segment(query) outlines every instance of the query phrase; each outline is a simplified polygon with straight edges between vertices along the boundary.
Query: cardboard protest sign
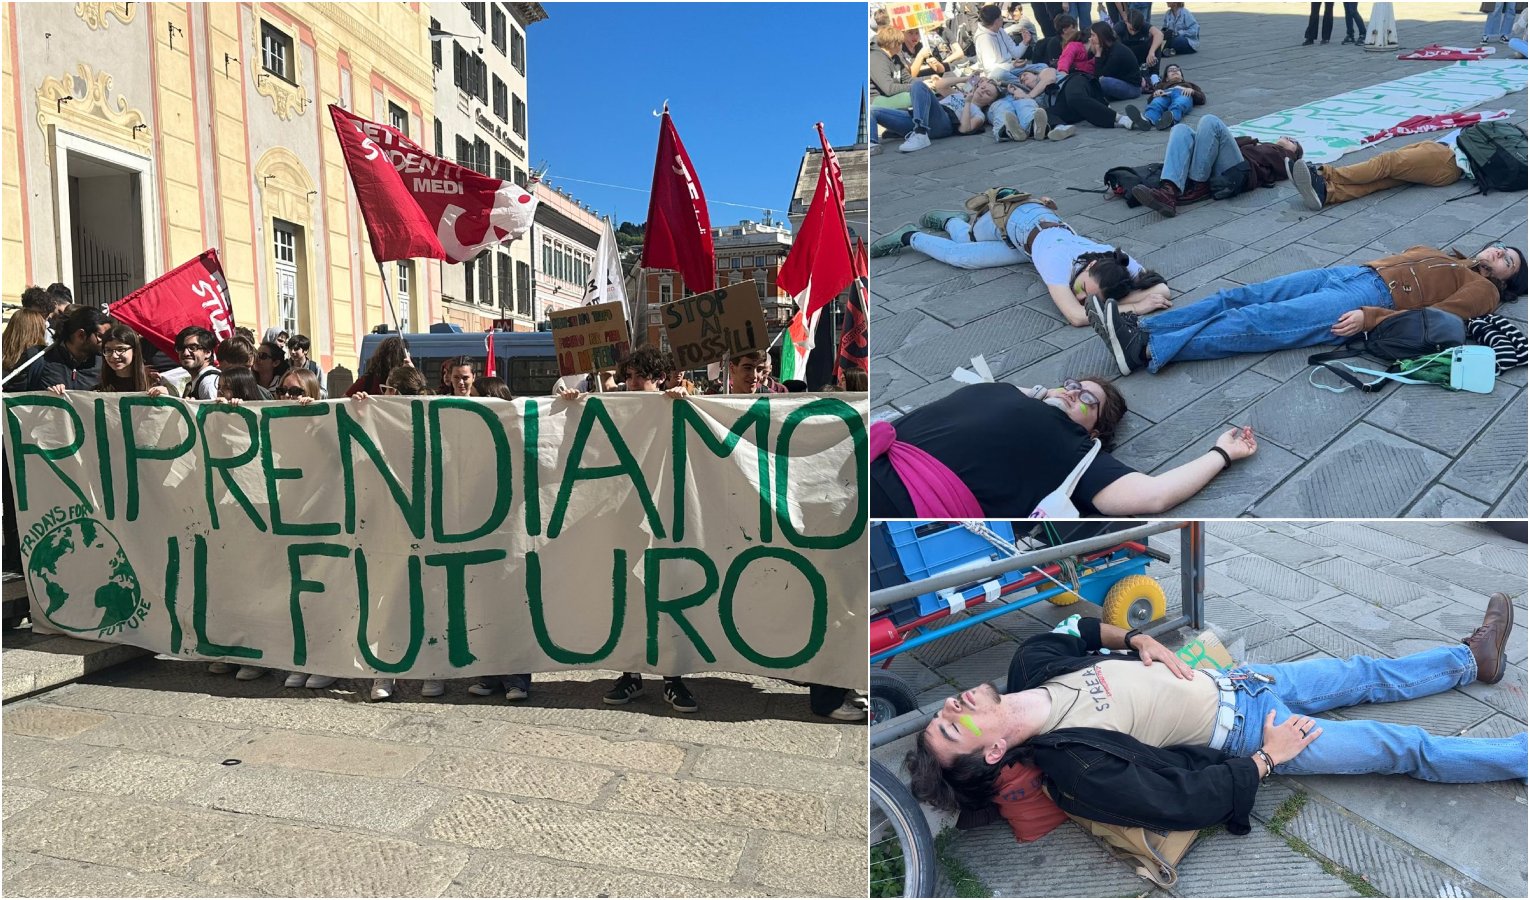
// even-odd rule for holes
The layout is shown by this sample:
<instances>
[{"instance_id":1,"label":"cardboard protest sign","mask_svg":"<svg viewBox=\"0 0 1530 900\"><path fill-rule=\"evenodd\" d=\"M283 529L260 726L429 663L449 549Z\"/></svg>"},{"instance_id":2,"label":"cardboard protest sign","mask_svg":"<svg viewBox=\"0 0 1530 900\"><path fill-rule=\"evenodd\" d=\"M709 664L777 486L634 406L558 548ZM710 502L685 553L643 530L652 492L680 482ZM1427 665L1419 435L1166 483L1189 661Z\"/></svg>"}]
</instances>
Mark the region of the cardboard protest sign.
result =
<instances>
[{"instance_id":1,"label":"cardboard protest sign","mask_svg":"<svg viewBox=\"0 0 1530 900\"><path fill-rule=\"evenodd\" d=\"M614 368L618 362L630 353L630 339L625 317L624 303L610 302L549 313L552 337L561 375L571 375Z\"/></svg>"},{"instance_id":2,"label":"cardboard protest sign","mask_svg":"<svg viewBox=\"0 0 1530 900\"><path fill-rule=\"evenodd\" d=\"M6 395L4 428L34 629L124 643L188 659L215 659L344 677L438 678L593 667L664 674L730 671L852 687L867 685L865 611L867 403L863 397L751 396L675 399L643 393L589 396L577 401L380 397L356 403L226 405L130 394Z\"/></svg>"},{"instance_id":3,"label":"cardboard protest sign","mask_svg":"<svg viewBox=\"0 0 1530 900\"><path fill-rule=\"evenodd\" d=\"M769 339L755 282L747 281L721 289L674 301L661 307L661 320L677 362L684 370L718 362L741 352L768 347Z\"/></svg>"},{"instance_id":4,"label":"cardboard protest sign","mask_svg":"<svg viewBox=\"0 0 1530 900\"><path fill-rule=\"evenodd\" d=\"M910 3L894 3L885 7L890 17L891 23L901 30L918 29L924 30L943 22L945 16L943 6L940 2L914 2Z\"/></svg>"}]
</instances>

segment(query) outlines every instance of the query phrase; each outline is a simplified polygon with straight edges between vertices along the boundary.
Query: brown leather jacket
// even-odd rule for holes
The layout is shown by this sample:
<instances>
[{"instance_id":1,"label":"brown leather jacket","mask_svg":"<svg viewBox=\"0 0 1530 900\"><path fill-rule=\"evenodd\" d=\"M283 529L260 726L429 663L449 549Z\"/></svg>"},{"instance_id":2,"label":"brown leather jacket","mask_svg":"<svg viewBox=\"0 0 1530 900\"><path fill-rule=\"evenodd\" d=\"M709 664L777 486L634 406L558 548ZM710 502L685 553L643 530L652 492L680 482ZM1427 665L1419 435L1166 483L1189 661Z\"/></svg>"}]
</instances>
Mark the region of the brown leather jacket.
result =
<instances>
[{"instance_id":1,"label":"brown leather jacket","mask_svg":"<svg viewBox=\"0 0 1530 900\"><path fill-rule=\"evenodd\" d=\"M1471 268L1471 260L1454 251L1446 251L1419 245L1399 254L1365 263L1382 277L1390 290L1395 308L1390 310L1379 307L1364 307L1364 330L1370 330L1379 322L1402 311L1427 307L1437 307L1466 319L1492 312L1499 306L1500 291L1493 282Z\"/></svg>"}]
</instances>

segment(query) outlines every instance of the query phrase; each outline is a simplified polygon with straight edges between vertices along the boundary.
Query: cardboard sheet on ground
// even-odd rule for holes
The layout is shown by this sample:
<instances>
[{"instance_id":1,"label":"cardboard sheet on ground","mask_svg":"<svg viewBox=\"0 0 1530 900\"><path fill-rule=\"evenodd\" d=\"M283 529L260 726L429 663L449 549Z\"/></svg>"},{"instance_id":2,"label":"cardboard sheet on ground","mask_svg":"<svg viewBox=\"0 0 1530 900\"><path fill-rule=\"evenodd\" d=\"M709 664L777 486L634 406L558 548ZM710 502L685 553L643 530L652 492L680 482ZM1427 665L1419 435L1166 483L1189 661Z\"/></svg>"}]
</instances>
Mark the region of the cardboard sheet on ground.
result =
<instances>
[{"instance_id":1,"label":"cardboard sheet on ground","mask_svg":"<svg viewBox=\"0 0 1530 900\"><path fill-rule=\"evenodd\" d=\"M1364 146L1364 138L1418 115L1437 115L1464 110L1525 89L1530 72L1530 60L1483 60L1444 66L1385 83L1348 92L1256 118L1232 127L1232 132L1270 142L1287 135L1302 143L1306 162L1328 163Z\"/></svg>"},{"instance_id":2,"label":"cardboard sheet on ground","mask_svg":"<svg viewBox=\"0 0 1530 900\"><path fill-rule=\"evenodd\" d=\"M226 405L130 394L9 395L5 399L6 443L35 628L84 638L126 643L186 658L207 658L338 676L452 677L593 667L667 674L727 671L862 688L866 685L865 542L866 395L670 399L659 395L588 396L574 403L547 399L373 398L364 402Z\"/></svg>"}]
</instances>

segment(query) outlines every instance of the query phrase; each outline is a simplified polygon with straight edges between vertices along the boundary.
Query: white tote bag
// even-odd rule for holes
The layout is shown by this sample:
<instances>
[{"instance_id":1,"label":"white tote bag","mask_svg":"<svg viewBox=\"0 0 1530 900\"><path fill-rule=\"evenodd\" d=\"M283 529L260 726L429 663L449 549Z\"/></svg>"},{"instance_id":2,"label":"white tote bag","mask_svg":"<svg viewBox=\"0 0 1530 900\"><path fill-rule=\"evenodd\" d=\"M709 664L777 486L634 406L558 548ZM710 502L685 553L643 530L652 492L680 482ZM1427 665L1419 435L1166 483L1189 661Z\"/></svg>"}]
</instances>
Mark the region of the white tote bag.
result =
<instances>
[{"instance_id":1,"label":"white tote bag","mask_svg":"<svg viewBox=\"0 0 1530 900\"><path fill-rule=\"evenodd\" d=\"M1032 519L1058 519L1081 518L1080 514L1070 497L1077 484L1101 450L1101 442L1096 438L1091 448L1066 478L1063 483L1041 500L1030 515Z\"/></svg>"}]
</instances>

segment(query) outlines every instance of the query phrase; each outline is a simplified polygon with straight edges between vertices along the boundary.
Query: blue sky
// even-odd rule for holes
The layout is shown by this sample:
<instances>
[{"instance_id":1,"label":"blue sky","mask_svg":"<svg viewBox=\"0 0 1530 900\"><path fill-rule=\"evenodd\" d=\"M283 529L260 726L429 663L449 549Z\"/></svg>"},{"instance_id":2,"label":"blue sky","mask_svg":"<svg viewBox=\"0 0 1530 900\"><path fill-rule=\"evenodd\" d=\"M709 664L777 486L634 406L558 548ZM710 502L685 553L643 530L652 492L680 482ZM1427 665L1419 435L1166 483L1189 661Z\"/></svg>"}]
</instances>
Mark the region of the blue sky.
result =
<instances>
[{"instance_id":1,"label":"blue sky","mask_svg":"<svg viewBox=\"0 0 1530 900\"><path fill-rule=\"evenodd\" d=\"M760 207L772 209L773 218L784 221L802 151L818 144L814 124L821 120L832 145L850 144L856 137L859 95L866 88L866 3L600 3L546 2L548 19L527 28L530 162L550 164L547 179L616 222L645 220L660 121L651 114L668 99L674 123L697 171L714 226L760 216ZM573 179L637 188L642 192L584 184ZM718 201L751 205L753 210L726 205Z\"/></svg>"}]
</instances>

